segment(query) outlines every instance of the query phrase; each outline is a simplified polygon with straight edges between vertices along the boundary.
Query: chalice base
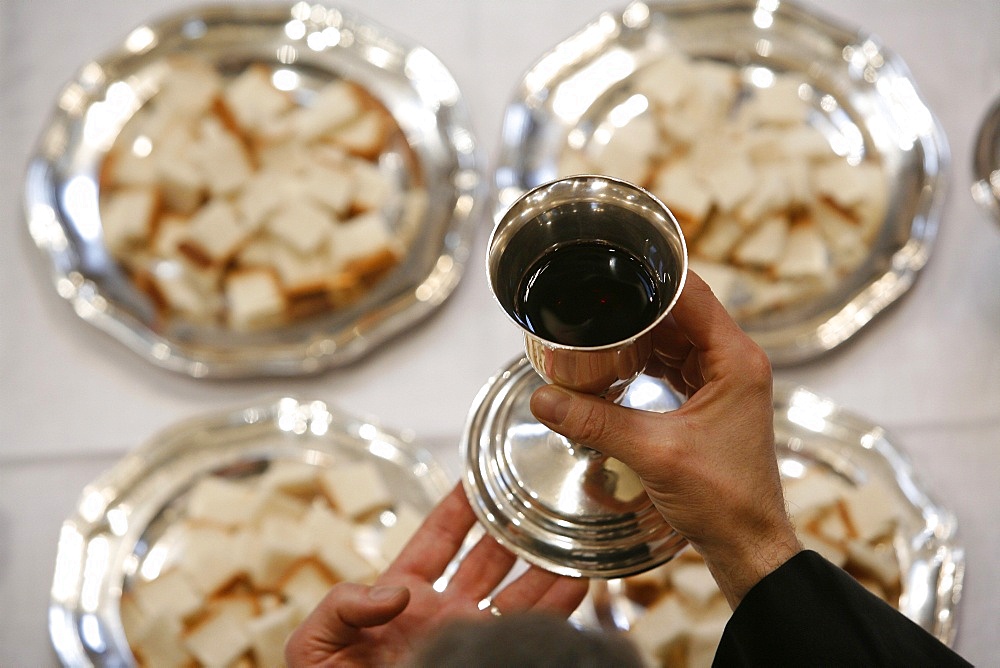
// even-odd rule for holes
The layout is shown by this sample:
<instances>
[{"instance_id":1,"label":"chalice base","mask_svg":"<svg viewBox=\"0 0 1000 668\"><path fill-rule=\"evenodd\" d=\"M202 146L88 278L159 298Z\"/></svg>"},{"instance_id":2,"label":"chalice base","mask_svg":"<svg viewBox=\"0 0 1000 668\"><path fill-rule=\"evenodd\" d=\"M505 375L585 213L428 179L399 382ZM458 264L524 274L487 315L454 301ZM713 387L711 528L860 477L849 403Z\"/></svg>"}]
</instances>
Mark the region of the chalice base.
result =
<instances>
[{"instance_id":1,"label":"chalice base","mask_svg":"<svg viewBox=\"0 0 1000 668\"><path fill-rule=\"evenodd\" d=\"M577 446L536 421L529 409L530 394L545 383L522 356L492 377L477 396L467 422L461 450L467 468L462 482L480 522L495 539L529 562L557 573L575 576L618 578L639 573L668 561L687 544L666 522L649 500L636 475L620 462L587 448ZM628 389L620 403L637 409L661 412L676 409L682 402L666 383L641 375Z\"/></svg>"}]
</instances>

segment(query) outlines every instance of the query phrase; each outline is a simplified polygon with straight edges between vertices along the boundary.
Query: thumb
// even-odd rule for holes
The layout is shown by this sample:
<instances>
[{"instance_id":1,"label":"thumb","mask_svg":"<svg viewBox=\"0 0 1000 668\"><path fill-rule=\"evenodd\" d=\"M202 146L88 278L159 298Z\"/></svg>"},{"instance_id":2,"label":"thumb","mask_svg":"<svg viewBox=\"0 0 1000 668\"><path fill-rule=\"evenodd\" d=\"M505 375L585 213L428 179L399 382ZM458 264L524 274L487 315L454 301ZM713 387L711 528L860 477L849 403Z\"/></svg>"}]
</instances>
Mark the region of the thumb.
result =
<instances>
[{"instance_id":1,"label":"thumb","mask_svg":"<svg viewBox=\"0 0 1000 668\"><path fill-rule=\"evenodd\" d=\"M576 392L552 385L546 385L536 390L531 397L530 408L533 415L541 422L554 431L577 443L587 446L619 460L642 476L644 451L649 450L640 446L648 440L653 429L663 431L664 425L649 422L654 413L631 410L595 396Z\"/></svg>"},{"instance_id":2,"label":"thumb","mask_svg":"<svg viewBox=\"0 0 1000 668\"><path fill-rule=\"evenodd\" d=\"M409 603L410 593L407 588L399 586L369 586L353 583L344 582L334 585L317 606L289 638L286 644L286 660L290 666L318 665L318 659L345 648L356 642L363 629L384 624L399 615Z\"/></svg>"}]
</instances>

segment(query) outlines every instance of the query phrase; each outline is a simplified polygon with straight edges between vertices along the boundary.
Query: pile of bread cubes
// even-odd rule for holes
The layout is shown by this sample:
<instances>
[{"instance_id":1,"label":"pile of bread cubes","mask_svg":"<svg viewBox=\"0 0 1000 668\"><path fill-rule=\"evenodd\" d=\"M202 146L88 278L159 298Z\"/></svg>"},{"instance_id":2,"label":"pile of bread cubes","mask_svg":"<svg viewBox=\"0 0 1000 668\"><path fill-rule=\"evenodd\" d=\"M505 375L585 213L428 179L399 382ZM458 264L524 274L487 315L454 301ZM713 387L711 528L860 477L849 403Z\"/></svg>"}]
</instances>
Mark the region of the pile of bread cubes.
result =
<instances>
[{"instance_id":1,"label":"pile of bread cubes","mask_svg":"<svg viewBox=\"0 0 1000 668\"><path fill-rule=\"evenodd\" d=\"M570 133L557 167L561 174L604 173L644 186L666 204L678 219L688 243L691 268L700 273L737 320L772 313L826 295L869 257L886 216L888 191L883 165L864 145L863 137L852 121L834 125L830 117L848 118L838 102L795 74L698 58L671 48L606 93L619 102L596 117L586 116Z\"/></svg>"},{"instance_id":2,"label":"pile of bread cubes","mask_svg":"<svg viewBox=\"0 0 1000 668\"><path fill-rule=\"evenodd\" d=\"M122 595L121 616L126 637L140 666L284 666L283 649L288 635L312 611L333 584L342 581L369 583L397 554L422 521L423 513L408 503L396 501L374 463L364 460L323 467L295 460L273 460L262 474L243 478L209 475L199 479L185 497L182 516L153 544Z\"/></svg>"},{"instance_id":3,"label":"pile of bread cubes","mask_svg":"<svg viewBox=\"0 0 1000 668\"><path fill-rule=\"evenodd\" d=\"M251 64L234 77L224 77L216 68L195 58L176 56L157 65L164 68L157 91L126 124L103 164L100 176L100 212L106 247L138 286L150 296L162 317L242 329L268 328L356 302L399 263L426 211L427 197L418 163L391 113L362 85L338 78L310 91L279 89L273 68Z\"/></svg>"},{"instance_id":4,"label":"pile of bread cubes","mask_svg":"<svg viewBox=\"0 0 1000 668\"><path fill-rule=\"evenodd\" d=\"M856 484L831 472L808 470L803 476L784 479L786 505L802 545L817 552L847 572L890 605L897 606L901 590L901 571L895 543L900 521L900 505L886 485L875 479ZM694 668L711 667L719 641L731 614L729 606L701 557L692 550L685 550L674 560L658 568L622 581L623 594L640 610L628 633L640 649L649 665Z\"/></svg>"}]
</instances>

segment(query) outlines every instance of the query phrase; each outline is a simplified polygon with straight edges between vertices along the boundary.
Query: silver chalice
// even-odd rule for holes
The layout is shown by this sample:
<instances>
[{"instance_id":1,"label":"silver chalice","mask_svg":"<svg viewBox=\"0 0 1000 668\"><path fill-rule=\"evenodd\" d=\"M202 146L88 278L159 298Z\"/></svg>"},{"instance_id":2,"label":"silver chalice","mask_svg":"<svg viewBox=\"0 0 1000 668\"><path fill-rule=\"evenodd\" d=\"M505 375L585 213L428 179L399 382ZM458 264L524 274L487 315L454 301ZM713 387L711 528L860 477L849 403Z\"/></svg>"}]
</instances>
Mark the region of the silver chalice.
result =
<instances>
[{"instance_id":1,"label":"silver chalice","mask_svg":"<svg viewBox=\"0 0 1000 668\"><path fill-rule=\"evenodd\" d=\"M667 385L641 375L652 354L651 332L669 314L683 287L687 269L687 250L680 226L670 211L650 193L635 185L607 176L579 175L546 183L523 194L498 221L490 239L487 260L489 284L497 303L523 332L526 354L492 377L475 399L462 444L466 468L464 486L477 515L492 535L528 561L562 574L610 578L638 573L667 561L686 544L652 505L636 475L622 463L562 437L536 421L528 407L531 394L546 381L644 410L671 411L680 401Z\"/></svg>"}]
</instances>

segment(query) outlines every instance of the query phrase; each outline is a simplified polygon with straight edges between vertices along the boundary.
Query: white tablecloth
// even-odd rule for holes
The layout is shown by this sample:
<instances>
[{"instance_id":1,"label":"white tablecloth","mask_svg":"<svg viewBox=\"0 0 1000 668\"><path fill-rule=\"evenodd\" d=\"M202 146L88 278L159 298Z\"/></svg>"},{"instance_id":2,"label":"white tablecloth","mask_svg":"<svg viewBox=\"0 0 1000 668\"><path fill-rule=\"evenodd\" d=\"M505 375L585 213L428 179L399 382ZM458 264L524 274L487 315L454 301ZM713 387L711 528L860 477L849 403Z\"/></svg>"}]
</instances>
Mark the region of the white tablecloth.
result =
<instances>
[{"instance_id":1,"label":"white tablecloth","mask_svg":"<svg viewBox=\"0 0 1000 668\"><path fill-rule=\"evenodd\" d=\"M232 382L194 380L157 369L77 318L51 287L46 266L27 235L20 208L25 164L58 91L82 63L110 49L132 28L181 4L173 0L136 3L110 0L4 0L0 7L0 381L0 666L57 665L47 636L46 609L60 521L71 511L84 484L128 450L177 420L287 392L327 400L355 414L373 416L388 427L412 429L454 476L459 472L457 444L470 403L486 379L520 351L520 339L490 300L482 267L487 223L483 223L466 276L453 298L431 319L358 364L310 378ZM967 548L967 576L959 613L958 651L980 666L995 663L1000 602L999 534L996 521L1000 491L1000 228L976 208L969 195L971 147L978 121L1000 88L1000 4L992 0L825 0L824 10L876 34L907 62L922 93L943 124L952 148L951 190L933 258L910 294L843 349L817 362L777 372L778 379L797 382L884 426L911 458L926 487L959 517L961 541ZM466 0L344 0L346 5L432 49L451 70L467 99L486 169L498 144L502 111L523 72L545 51L607 9L620 7L605 0Z\"/></svg>"}]
</instances>

